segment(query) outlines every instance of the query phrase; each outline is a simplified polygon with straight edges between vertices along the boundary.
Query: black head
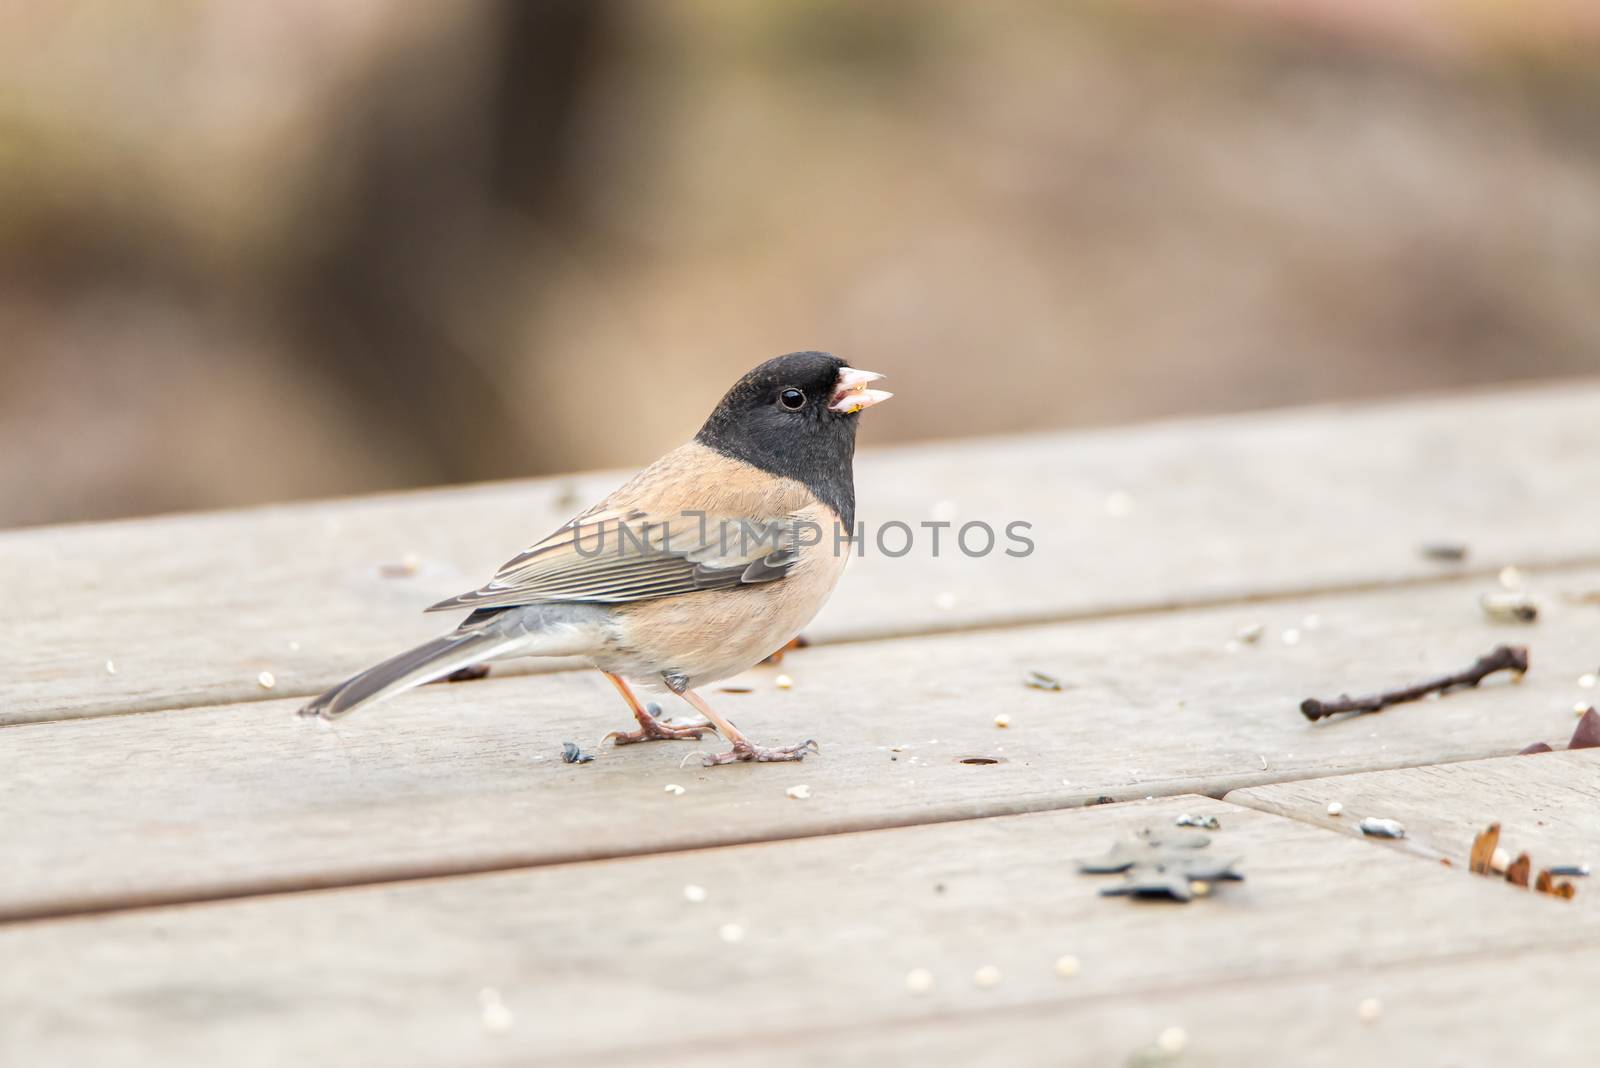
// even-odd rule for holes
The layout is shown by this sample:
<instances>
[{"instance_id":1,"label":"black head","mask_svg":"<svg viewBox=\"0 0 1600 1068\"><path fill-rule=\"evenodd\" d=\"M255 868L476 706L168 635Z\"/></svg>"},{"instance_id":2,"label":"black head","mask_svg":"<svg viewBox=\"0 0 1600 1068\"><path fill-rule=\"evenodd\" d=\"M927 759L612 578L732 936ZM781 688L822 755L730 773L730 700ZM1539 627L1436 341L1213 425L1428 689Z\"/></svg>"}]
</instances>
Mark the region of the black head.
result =
<instances>
[{"instance_id":1,"label":"black head","mask_svg":"<svg viewBox=\"0 0 1600 1068\"><path fill-rule=\"evenodd\" d=\"M728 391L696 436L696 442L777 475L799 481L839 514L848 530L854 522L853 456L859 411L889 397L887 393L863 388L879 376L849 368L846 362L826 352L806 351L779 356L750 371Z\"/></svg>"}]
</instances>

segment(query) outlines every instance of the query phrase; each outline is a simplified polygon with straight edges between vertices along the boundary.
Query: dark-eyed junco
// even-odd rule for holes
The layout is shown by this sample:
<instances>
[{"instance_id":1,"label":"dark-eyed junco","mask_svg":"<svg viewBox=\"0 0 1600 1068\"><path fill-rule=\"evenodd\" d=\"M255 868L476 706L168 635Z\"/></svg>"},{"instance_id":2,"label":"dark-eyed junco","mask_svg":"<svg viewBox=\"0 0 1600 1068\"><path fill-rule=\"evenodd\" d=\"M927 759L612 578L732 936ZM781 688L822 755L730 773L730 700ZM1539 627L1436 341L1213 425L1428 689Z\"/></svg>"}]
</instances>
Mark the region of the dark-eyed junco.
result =
<instances>
[{"instance_id":1,"label":"dark-eyed junco","mask_svg":"<svg viewBox=\"0 0 1600 1068\"><path fill-rule=\"evenodd\" d=\"M745 375L728 391L692 441L671 451L596 505L511 560L484 587L433 606L429 611L471 610L457 630L386 661L342 683L305 706L300 715L331 718L486 660L518 656L579 656L605 673L630 705L640 729L613 735L617 743L701 737L704 726L673 726L647 712L628 684L679 694L732 744L729 752L706 758L705 763L801 760L814 742L778 748L754 745L706 703L694 689L741 672L788 643L825 603L845 567L854 520L853 456L859 412L892 396L866 387L882 375L854 369L828 352L796 352L770 360Z\"/></svg>"}]
</instances>

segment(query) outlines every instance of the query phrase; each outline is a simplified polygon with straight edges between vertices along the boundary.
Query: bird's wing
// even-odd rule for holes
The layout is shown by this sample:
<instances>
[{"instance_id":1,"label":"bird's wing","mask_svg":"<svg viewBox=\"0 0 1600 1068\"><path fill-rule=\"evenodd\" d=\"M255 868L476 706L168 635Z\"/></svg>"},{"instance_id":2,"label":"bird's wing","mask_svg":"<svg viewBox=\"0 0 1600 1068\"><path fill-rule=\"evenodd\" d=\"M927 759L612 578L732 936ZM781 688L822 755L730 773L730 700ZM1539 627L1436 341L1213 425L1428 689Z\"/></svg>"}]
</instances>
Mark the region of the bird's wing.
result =
<instances>
[{"instance_id":1,"label":"bird's wing","mask_svg":"<svg viewBox=\"0 0 1600 1068\"><path fill-rule=\"evenodd\" d=\"M775 519L672 513L657 518L642 509L617 510L601 506L575 519L506 563L486 586L430 607L429 611L507 607L537 603L568 602L614 604L781 580L799 558L797 517L785 516Z\"/></svg>"}]
</instances>

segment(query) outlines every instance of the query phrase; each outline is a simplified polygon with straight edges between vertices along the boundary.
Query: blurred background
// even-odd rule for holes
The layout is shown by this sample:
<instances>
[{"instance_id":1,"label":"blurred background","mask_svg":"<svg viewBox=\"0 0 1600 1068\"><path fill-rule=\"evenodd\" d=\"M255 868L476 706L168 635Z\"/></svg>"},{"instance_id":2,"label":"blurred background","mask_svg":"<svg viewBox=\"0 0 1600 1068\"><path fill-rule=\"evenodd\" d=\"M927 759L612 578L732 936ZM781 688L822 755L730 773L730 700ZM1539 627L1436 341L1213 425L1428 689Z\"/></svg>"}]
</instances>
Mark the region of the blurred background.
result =
<instances>
[{"instance_id":1,"label":"blurred background","mask_svg":"<svg viewBox=\"0 0 1600 1068\"><path fill-rule=\"evenodd\" d=\"M735 375L772 354L822 347L889 375L899 398L864 421L864 444L1105 423L1594 372L1600 363L1600 9L1595 0L1146 0L1134 2L487 0L442 5L383 0L0 0L0 526L104 518L640 463L689 436Z\"/></svg>"}]
</instances>

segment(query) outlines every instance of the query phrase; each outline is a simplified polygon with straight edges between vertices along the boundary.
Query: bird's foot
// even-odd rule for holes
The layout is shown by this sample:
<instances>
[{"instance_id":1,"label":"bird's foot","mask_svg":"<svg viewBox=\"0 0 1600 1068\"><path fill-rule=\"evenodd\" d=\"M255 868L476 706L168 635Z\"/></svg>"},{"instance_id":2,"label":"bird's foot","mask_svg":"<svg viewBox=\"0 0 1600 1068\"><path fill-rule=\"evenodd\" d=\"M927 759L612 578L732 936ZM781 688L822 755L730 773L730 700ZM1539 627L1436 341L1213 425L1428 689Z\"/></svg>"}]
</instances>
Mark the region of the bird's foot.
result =
<instances>
[{"instance_id":1,"label":"bird's foot","mask_svg":"<svg viewBox=\"0 0 1600 1068\"><path fill-rule=\"evenodd\" d=\"M820 751L816 742L812 740L786 747L769 747L754 745L741 738L733 742L730 752L705 756L701 762L706 767L737 762L765 762L800 761L809 753L815 753Z\"/></svg>"},{"instance_id":2,"label":"bird's foot","mask_svg":"<svg viewBox=\"0 0 1600 1068\"><path fill-rule=\"evenodd\" d=\"M616 746L656 740L700 740L708 728L706 723L681 723L657 718L661 707L653 702L646 706L644 711L635 714L641 727L633 731L614 731L606 735L601 741L612 740Z\"/></svg>"}]
</instances>

